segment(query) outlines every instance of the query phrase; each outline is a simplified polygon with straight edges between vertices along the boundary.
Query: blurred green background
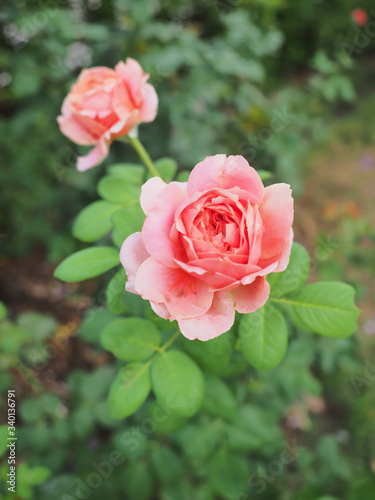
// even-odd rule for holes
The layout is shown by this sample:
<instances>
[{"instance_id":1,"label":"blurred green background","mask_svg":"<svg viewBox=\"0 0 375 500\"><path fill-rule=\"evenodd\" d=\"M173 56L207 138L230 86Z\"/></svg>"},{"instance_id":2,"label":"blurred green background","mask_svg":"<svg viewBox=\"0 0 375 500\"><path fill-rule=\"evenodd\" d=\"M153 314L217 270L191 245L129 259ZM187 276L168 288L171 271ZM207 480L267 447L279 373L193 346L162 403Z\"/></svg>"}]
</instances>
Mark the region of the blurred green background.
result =
<instances>
[{"instance_id":1,"label":"blurred green background","mask_svg":"<svg viewBox=\"0 0 375 500\"><path fill-rule=\"evenodd\" d=\"M375 62L375 8L372 0L258 0L11 0L3 0L0 10L1 37L0 56L0 143L1 147L0 274L0 357L1 423L6 421L6 389L17 388L18 482L16 499L49 499L212 500L280 499L285 500L370 500L375 498L375 313L374 309L375 241L375 213L373 189L375 182L375 96L373 89ZM110 162L139 161L127 145L115 143L104 165L80 175L75 170L76 156L86 151L61 135L56 122L63 99L82 68L100 65L112 67L127 56L139 60L159 94L159 111L155 122L140 127L140 136L153 158L175 156L181 170L190 169L205 156L220 153L244 155L255 168L271 171L273 182L290 182L296 197L296 240L306 245L313 260L314 278L343 280L355 285L362 313L359 332L353 338L338 340L296 336L282 365L266 374L249 370L240 359L231 365L225 378L242 410L235 419L229 418L225 393L218 395L224 409L207 408L187 424L171 417L150 431L145 425L153 403L124 422L109 421L106 412L106 394L115 370L112 356L102 350L97 339L101 329L114 316L103 307L102 282L91 280L79 286L63 284L52 278L53 267L68 254L84 246L71 236L72 221L80 209L97 198L95 184ZM360 27L351 14L357 7L367 12L367 22ZM5 483L0 483L0 499L15 498L7 493ZM122 458L118 466L109 460L116 449ZM2 477L9 467L4 460L0 465Z\"/></svg>"}]
</instances>

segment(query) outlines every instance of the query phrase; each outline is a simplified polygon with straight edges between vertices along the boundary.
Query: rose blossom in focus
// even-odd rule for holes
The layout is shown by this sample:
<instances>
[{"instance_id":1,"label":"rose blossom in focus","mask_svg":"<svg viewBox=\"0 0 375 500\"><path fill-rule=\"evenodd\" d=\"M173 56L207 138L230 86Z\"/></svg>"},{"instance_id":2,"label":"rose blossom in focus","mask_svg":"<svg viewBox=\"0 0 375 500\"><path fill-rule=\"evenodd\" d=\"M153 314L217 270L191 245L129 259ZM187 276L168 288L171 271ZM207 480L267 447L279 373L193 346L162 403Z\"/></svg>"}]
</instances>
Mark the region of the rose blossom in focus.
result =
<instances>
[{"instance_id":1,"label":"rose blossom in focus","mask_svg":"<svg viewBox=\"0 0 375 500\"><path fill-rule=\"evenodd\" d=\"M368 16L365 10L364 10L360 8L357 8L351 11L351 16L354 22L359 26L365 26L368 20Z\"/></svg>"},{"instance_id":2,"label":"rose blossom in focus","mask_svg":"<svg viewBox=\"0 0 375 500\"><path fill-rule=\"evenodd\" d=\"M127 135L133 127L143 122L152 122L157 114L158 98L154 87L146 81L150 76L144 72L137 61L127 57L126 63L119 61L114 70L104 67L96 67L83 70L62 105L62 113L57 119L62 133L74 142L80 145L94 145L93 149L85 156L78 158L77 167L79 171L84 171L97 165L103 161L108 153L110 143L117 138Z\"/></svg>"},{"instance_id":3,"label":"rose blossom in focus","mask_svg":"<svg viewBox=\"0 0 375 500\"><path fill-rule=\"evenodd\" d=\"M141 205L146 217L142 231L129 236L122 245L120 257L128 277L126 289L149 300L154 311L163 318L177 321L182 334L189 339L210 340L229 330L233 324L236 310L241 313L251 313L263 306L269 296L269 285L265 278L269 273L284 271L288 264L292 242L293 201L289 184L275 184L265 188L257 172L240 156L227 156L220 154L205 159L193 169L187 183L173 182L167 184L158 177L151 178L142 186Z\"/></svg>"}]
</instances>

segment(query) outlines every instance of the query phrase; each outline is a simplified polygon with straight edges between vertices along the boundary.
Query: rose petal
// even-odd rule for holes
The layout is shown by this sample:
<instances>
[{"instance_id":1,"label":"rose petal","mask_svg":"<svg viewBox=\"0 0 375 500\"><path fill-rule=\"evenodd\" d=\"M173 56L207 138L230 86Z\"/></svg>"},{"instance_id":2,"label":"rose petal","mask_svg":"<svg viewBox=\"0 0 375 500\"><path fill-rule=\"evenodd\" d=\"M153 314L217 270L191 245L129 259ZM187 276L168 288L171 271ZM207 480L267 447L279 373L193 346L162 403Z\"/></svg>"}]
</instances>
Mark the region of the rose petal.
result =
<instances>
[{"instance_id":1,"label":"rose petal","mask_svg":"<svg viewBox=\"0 0 375 500\"><path fill-rule=\"evenodd\" d=\"M259 204L263 197L264 188L261 179L257 173L242 156L230 156L226 159L226 155L221 154L209 157L194 167L190 175L188 182L188 195L190 196L197 192L201 192L214 188L220 188L224 189L239 188L243 191L247 192L251 202L254 204Z\"/></svg>"},{"instance_id":2,"label":"rose petal","mask_svg":"<svg viewBox=\"0 0 375 500\"><path fill-rule=\"evenodd\" d=\"M278 262L278 264L274 271L275 272L280 272L284 271L287 267L289 263L290 255L292 247L294 236L293 229L291 229L290 233L290 237L287 245L283 251L280 258Z\"/></svg>"},{"instance_id":3,"label":"rose petal","mask_svg":"<svg viewBox=\"0 0 375 500\"><path fill-rule=\"evenodd\" d=\"M291 190L289 185L282 183L269 186L265 189L263 201L259 207L259 211L262 219L264 231L262 241L262 246L261 261L265 261L270 259L279 257L289 241L290 231L293 221L293 199L291 195Z\"/></svg>"},{"instance_id":4,"label":"rose petal","mask_svg":"<svg viewBox=\"0 0 375 500\"><path fill-rule=\"evenodd\" d=\"M115 71L118 76L122 79L129 93L129 97L130 97L135 107L139 108L142 104L144 100L143 86L149 75L145 73L142 68L137 61L131 58L127 58L125 63L121 61L115 67Z\"/></svg>"},{"instance_id":5,"label":"rose petal","mask_svg":"<svg viewBox=\"0 0 375 500\"><path fill-rule=\"evenodd\" d=\"M158 97L154 87L150 84L146 83L143 88L144 88L144 101L140 113L140 118L142 122L150 122L154 120L156 116L158 107Z\"/></svg>"},{"instance_id":6,"label":"rose petal","mask_svg":"<svg viewBox=\"0 0 375 500\"><path fill-rule=\"evenodd\" d=\"M167 185L160 177L153 177L143 184L141 193L140 202L143 212L147 215L153 208L153 207L157 202L157 198L159 194Z\"/></svg>"},{"instance_id":7,"label":"rose petal","mask_svg":"<svg viewBox=\"0 0 375 500\"><path fill-rule=\"evenodd\" d=\"M158 196L154 200L152 207L152 211L148 213L143 226L142 233L145 245L148 251L158 262L171 267L177 267L173 259L185 260L185 252L182 246L171 240L170 235L174 220L176 210L180 203L186 196L186 192L182 183L172 182L160 191Z\"/></svg>"},{"instance_id":8,"label":"rose petal","mask_svg":"<svg viewBox=\"0 0 375 500\"><path fill-rule=\"evenodd\" d=\"M170 319L171 321L175 319L171 317L165 305L161 303L157 303L150 301L150 305L152 309L157 315L163 319Z\"/></svg>"},{"instance_id":9,"label":"rose petal","mask_svg":"<svg viewBox=\"0 0 375 500\"><path fill-rule=\"evenodd\" d=\"M254 282L248 285L242 285L232 291L235 304L235 309L240 313L245 314L254 312L265 304L270 294L270 288L268 283L264 277L257 277Z\"/></svg>"},{"instance_id":10,"label":"rose petal","mask_svg":"<svg viewBox=\"0 0 375 500\"><path fill-rule=\"evenodd\" d=\"M64 135L77 144L82 145L95 145L105 130L101 125L91 118L89 118L72 111L70 107L69 95L64 101L62 108L62 114L56 118L61 131Z\"/></svg>"},{"instance_id":11,"label":"rose petal","mask_svg":"<svg viewBox=\"0 0 375 500\"><path fill-rule=\"evenodd\" d=\"M144 245L141 232L136 232L129 236L122 245L120 251L120 260L126 272L128 279L125 287L127 291L136 294L138 294L134 287L136 274L142 263L150 257Z\"/></svg>"},{"instance_id":12,"label":"rose petal","mask_svg":"<svg viewBox=\"0 0 375 500\"><path fill-rule=\"evenodd\" d=\"M181 269L171 268L162 265L151 257L144 262L138 270L135 282L135 288L140 295L145 299L158 303L163 303L167 308L171 316L178 318L185 319L199 316L207 312L211 306L213 298L213 293L209 291L209 287L201 281L191 276Z\"/></svg>"},{"instance_id":13,"label":"rose petal","mask_svg":"<svg viewBox=\"0 0 375 500\"><path fill-rule=\"evenodd\" d=\"M215 292L211 308L203 315L195 318L182 320L178 318L178 323L182 334L187 338L191 340L198 339L202 341L206 341L214 338L228 331L233 325L235 317L235 313L233 299L230 292Z\"/></svg>"},{"instance_id":14,"label":"rose petal","mask_svg":"<svg viewBox=\"0 0 375 500\"><path fill-rule=\"evenodd\" d=\"M89 169L99 164L107 157L108 153L108 143L103 137L99 142L86 156L78 157L77 162L77 170L81 172Z\"/></svg>"}]
</instances>

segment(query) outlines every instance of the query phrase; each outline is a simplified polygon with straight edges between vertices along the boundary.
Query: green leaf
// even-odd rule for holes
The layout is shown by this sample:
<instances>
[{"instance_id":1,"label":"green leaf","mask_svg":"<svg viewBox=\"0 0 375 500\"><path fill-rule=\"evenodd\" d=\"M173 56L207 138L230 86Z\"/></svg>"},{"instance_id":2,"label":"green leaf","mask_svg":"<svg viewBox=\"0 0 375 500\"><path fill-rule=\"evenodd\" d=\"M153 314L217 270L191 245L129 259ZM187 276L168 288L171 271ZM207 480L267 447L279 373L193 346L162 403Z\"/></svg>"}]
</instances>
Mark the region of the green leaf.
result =
<instances>
[{"instance_id":1,"label":"green leaf","mask_svg":"<svg viewBox=\"0 0 375 500\"><path fill-rule=\"evenodd\" d=\"M274 177L274 173L266 170L257 170L257 172L262 181L264 181L269 179L273 177Z\"/></svg>"},{"instance_id":2,"label":"green leaf","mask_svg":"<svg viewBox=\"0 0 375 500\"><path fill-rule=\"evenodd\" d=\"M263 409L252 404L250 405L242 405L235 419L225 426L224 430L226 435L228 445L230 449L241 452L259 450L265 449L268 444L281 442L282 438L282 434L277 421L268 409Z\"/></svg>"},{"instance_id":3,"label":"green leaf","mask_svg":"<svg viewBox=\"0 0 375 500\"><path fill-rule=\"evenodd\" d=\"M176 179L179 182L187 182L191 173L191 171L185 170L178 172Z\"/></svg>"},{"instance_id":4,"label":"green leaf","mask_svg":"<svg viewBox=\"0 0 375 500\"><path fill-rule=\"evenodd\" d=\"M101 333L104 327L111 321L116 318L115 314L110 310L103 308L101 309L97 308L93 308L86 311L85 316L79 328L79 336L83 338L86 341L95 344L99 343Z\"/></svg>"},{"instance_id":5,"label":"green leaf","mask_svg":"<svg viewBox=\"0 0 375 500\"><path fill-rule=\"evenodd\" d=\"M121 267L117 273L115 273L108 284L106 291L106 298L108 307L112 312L116 314L120 314L126 312L128 308L126 306L123 301L123 296L125 292L126 274L124 268Z\"/></svg>"},{"instance_id":6,"label":"green leaf","mask_svg":"<svg viewBox=\"0 0 375 500\"><path fill-rule=\"evenodd\" d=\"M220 378L212 375L207 375L205 378L205 393L202 410L212 415L228 420L234 418L237 412L237 401L228 387Z\"/></svg>"},{"instance_id":7,"label":"green leaf","mask_svg":"<svg viewBox=\"0 0 375 500\"><path fill-rule=\"evenodd\" d=\"M101 197L110 202L120 204L124 207L131 206L139 202L140 196L140 188L130 183L126 180L116 176L112 175L110 176L106 176L101 179L98 184L98 192Z\"/></svg>"},{"instance_id":8,"label":"green leaf","mask_svg":"<svg viewBox=\"0 0 375 500\"><path fill-rule=\"evenodd\" d=\"M12 323L8 321L3 321L0 326L0 351L10 354L16 354L22 344L30 340L30 333L26 329Z\"/></svg>"},{"instance_id":9,"label":"green leaf","mask_svg":"<svg viewBox=\"0 0 375 500\"><path fill-rule=\"evenodd\" d=\"M160 176L164 181L168 183L172 181L174 178L176 174L177 170L177 163L174 159L165 157L167 158L162 158L158 160L155 162L155 166ZM149 175L148 177L149 179L153 176Z\"/></svg>"},{"instance_id":10,"label":"green leaf","mask_svg":"<svg viewBox=\"0 0 375 500\"><path fill-rule=\"evenodd\" d=\"M112 220L113 228L112 239L115 244L120 247L128 236L136 232L141 231L145 216L138 202L136 205L130 207L124 208L118 211L113 215Z\"/></svg>"},{"instance_id":11,"label":"green leaf","mask_svg":"<svg viewBox=\"0 0 375 500\"><path fill-rule=\"evenodd\" d=\"M285 271L278 273L273 273L269 275L268 279L271 289L271 297L279 297L296 290L305 284L310 274L310 258L306 249L301 245L297 243L293 243L289 264Z\"/></svg>"},{"instance_id":12,"label":"green leaf","mask_svg":"<svg viewBox=\"0 0 375 500\"><path fill-rule=\"evenodd\" d=\"M8 430L8 426L6 425L1 425L0 428L0 457L2 457L5 453L7 450L7 445L8 443L7 438L9 437Z\"/></svg>"},{"instance_id":13,"label":"green leaf","mask_svg":"<svg viewBox=\"0 0 375 500\"><path fill-rule=\"evenodd\" d=\"M231 332L228 332L208 342L204 342L199 340L194 340L182 339L183 348L202 368L208 371L217 371L229 363L233 345L233 336Z\"/></svg>"},{"instance_id":14,"label":"green leaf","mask_svg":"<svg viewBox=\"0 0 375 500\"><path fill-rule=\"evenodd\" d=\"M6 318L7 314L7 310L5 305L1 300L0 303L0 321Z\"/></svg>"},{"instance_id":15,"label":"green leaf","mask_svg":"<svg viewBox=\"0 0 375 500\"><path fill-rule=\"evenodd\" d=\"M176 435L186 456L195 467L201 465L202 461L206 461L208 455L216 449L222 437L221 428L222 430L222 423L218 418L214 422L209 421L198 426L196 425L187 425Z\"/></svg>"},{"instance_id":16,"label":"green leaf","mask_svg":"<svg viewBox=\"0 0 375 500\"><path fill-rule=\"evenodd\" d=\"M94 247L78 251L79 252L74 253L61 262L57 268L55 269L54 276L59 279L66 282L76 282L85 280L102 274L119 264L119 252L116 248L101 246L103 247Z\"/></svg>"},{"instance_id":17,"label":"green leaf","mask_svg":"<svg viewBox=\"0 0 375 500\"><path fill-rule=\"evenodd\" d=\"M111 230L112 224L111 218L114 213L122 207L118 205L106 201L100 200L94 202L87 206L79 213L74 222L73 227L73 235L81 241L88 242L94 242L101 238Z\"/></svg>"},{"instance_id":18,"label":"green leaf","mask_svg":"<svg viewBox=\"0 0 375 500\"><path fill-rule=\"evenodd\" d=\"M55 331L57 327L58 323L56 319L50 315L29 311L20 314L17 319L17 324L22 328L28 331L30 335L30 339L37 341L42 341L46 339L52 335Z\"/></svg>"},{"instance_id":19,"label":"green leaf","mask_svg":"<svg viewBox=\"0 0 375 500\"><path fill-rule=\"evenodd\" d=\"M266 305L254 312L243 316L240 323L239 332L239 342L240 348L246 360L252 365L259 370L268 370L275 367L281 360L286 352L288 337L287 325L281 312L268 303Z\"/></svg>"},{"instance_id":20,"label":"green leaf","mask_svg":"<svg viewBox=\"0 0 375 500\"><path fill-rule=\"evenodd\" d=\"M184 464L179 456L170 448L166 446L159 446L152 452L151 459L151 463L158 479L163 484L173 484L180 480L184 473Z\"/></svg>"},{"instance_id":21,"label":"green leaf","mask_svg":"<svg viewBox=\"0 0 375 500\"><path fill-rule=\"evenodd\" d=\"M101 342L103 347L111 352L119 359L127 361L142 361L147 359L154 354L160 344L160 335L154 324L150 321L138 318L119 318L108 324L104 329L101 335Z\"/></svg>"},{"instance_id":22,"label":"green leaf","mask_svg":"<svg viewBox=\"0 0 375 500\"><path fill-rule=\"evenodd\" d=\"M131 184L142 185L144 181L144 176L145 172L144 168L140 165L129 163L120 163L118 164L111 165L108 169L110 175L123 179Z\"/></svg>"},{"instance_id":23,"label":"green leaf","mask_svg":"<svg viewBox=\"0 0 375 500\"><path fill-rule=\"evenodd\" d=\"M175 414L171 413L169 409L160 403L160 401L154 401L148 408L148 414L155 424L155 433L161 435L169 434L173 432L182 428L186 423L186 419Z\"/></svg>"},{"instance_id":24,"label":"green leaf","mask_svg":"<svg viewBox=\"0 0 375 500\"><path fill-rule=\"evenodd\" d=\"M51 476L51 472L48 468L41 466L37 466L26 469L23 475L23 481L28 485L32 486L42 484Z\"/></svg>"},{"instance_id":25,"label":"green leaf","mask_svg":"<svg viewBox=\"0 0 375 500\"><path fill-rule=\"evenodd\" d=\"M204 380L201 372L197 365L187 355L180 351L174 350L170 350L158 358L152 366L151 375L152 387L157 398L173 412L180 416L189 417L195 414L202 404L204 393Z\"/></svg>"},{"instance_id":26,"label":"green leaf","mask_svg":"<svg viewBox=\"0 0 375 500\"><path fill-rule=\"evenodd\" d=\"M210 462L209 466L210 472L210 482L213 490L222 498L232 500L235 498L239 498L248 488L247 482L252 471L248 469L247 463L244 457L222 451L214 456Z\"/></svg>"},{"instance_id":27,"label":"green leaf","mask_svg":"<svg viewBox=\"0 0 375 500\"><path fill-rule=\"evenodd\" d=\"M121 368L111 386L108 399L109 414L112 419L121 419L133 414L143 403L146 400L151 388L150 382L149 363L130 363L125 367Z\"/></svg>"},{"instance_id":28,"label":"green leaf","mask_svg":"<svg viewBox=\"0 0 375 500\"><path fill-rule=\"evenodd\" d=\"M139 462L129 464L125 467L122 478L123 489L126 495L124 498L131 500L147 500L152 497L153 489L152 477L146 465Z\"/></svg>"},{"instance_id":29,"label":"green leaf","mask_svg":"<svg viewBox=\"0 0 375 500\"><path fill-rule=\"evenodd\" d=\"M295 294L281 299L272 299L274 303L286 304L292 306L293 311L299 319L306 327L314 332L325 336L338 338L350 336L357 329L357 319L360 311L356 306L354 302L355 291L350 285L338 282L321 282L308 285Z\"/></svg>"}]
</instances>

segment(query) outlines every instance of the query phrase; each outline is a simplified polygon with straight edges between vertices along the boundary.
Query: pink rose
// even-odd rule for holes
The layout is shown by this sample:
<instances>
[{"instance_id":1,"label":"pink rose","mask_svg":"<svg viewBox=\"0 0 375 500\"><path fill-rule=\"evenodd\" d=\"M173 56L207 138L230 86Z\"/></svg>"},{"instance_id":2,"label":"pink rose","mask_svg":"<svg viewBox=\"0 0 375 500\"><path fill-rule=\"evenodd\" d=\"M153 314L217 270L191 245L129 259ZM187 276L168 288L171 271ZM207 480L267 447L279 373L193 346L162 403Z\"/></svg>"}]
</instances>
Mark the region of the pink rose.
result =
<instances>
[{"instance_id":1,"label":"pink rose","mask_svg":"<svg viewBox=\"0 0 375 500\"><path fill-rule=\"evenodd\" d=\"M127 135L132 128L140 123L153 121L156 115L158 103L158 98L153 86L146 82L149 75L144 73L137 61L127 57L126 63L119 61L114 70L104 67L97 67L83 70L63 103L62 113L57 119L62 133L76 143L82 145L95 145L88 155L78 158L77 167L79 171L84 171L97 165L103 161L108 153L110 143L116 138Z\"/></svg>"},{"instance_id":2,"label":"pink rose","mask_svg":"<svg viewBox=\"0 0 375 500\"><path fill-rule=\"evenodd\" d=\"M288 264L292 241L293 203L290 187L286 184L275 184L265 188L259 176L243 157L219 154L205 159L193 169L187 183L173 182L167 184L156 176L142 186L141 205L146 217L142 231L129 236L122 245L120 257L128 277L126 289L149 300L154 311L163 318L177 321L183 335L189 339L210 340L229 330L233 324L236 310L241 313L251 313L264 305L269 296L269 285L265 278L269 273L284 271Z\"/></svg>"}]
</instances>

